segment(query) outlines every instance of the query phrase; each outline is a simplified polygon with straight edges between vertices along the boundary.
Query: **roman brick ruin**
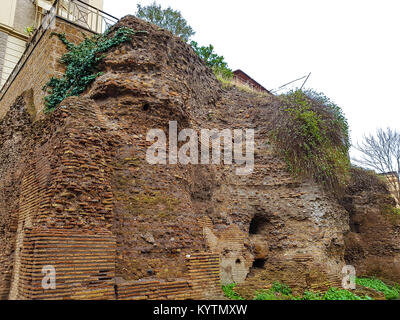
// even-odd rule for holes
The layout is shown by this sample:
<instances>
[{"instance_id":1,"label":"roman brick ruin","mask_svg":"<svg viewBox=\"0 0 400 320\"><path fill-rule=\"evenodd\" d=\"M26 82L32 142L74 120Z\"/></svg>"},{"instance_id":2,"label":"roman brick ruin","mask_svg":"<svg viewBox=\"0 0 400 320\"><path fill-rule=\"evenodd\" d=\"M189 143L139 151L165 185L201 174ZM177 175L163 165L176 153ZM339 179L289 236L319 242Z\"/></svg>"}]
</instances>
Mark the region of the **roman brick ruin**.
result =
<instances>
[{"instance_id":1,"label":"roman brick ruin","mask_svg":"<svg viewBox=\"0 0 400 320\"><path fill-rule=\"evenodd\" d=\"M130 41L110 50L100 67L103 72L83 95L65 99L54 112L44 113L42 87L51 75L57 75L65 69L57 61L65 49L58 39L46 33L0 102L0 246L0 299L197 299L222 298L221 284L237 282L244 296L281 279L301 291L307 288L321 289L340 284L342 267L349 262L357 264L356 249L350 252L347 244L360 248L352 224L362 212L364 198L355 193L345 206L312 180L293 178L271 144L267 125L270 113L276 106L275 96L246 93L233 88L225 90L211 72L188 45L168 32L131 16L126 16L113 29L123 26L148 33L134 35ZM146 162L146 150L151 143L145 140L149 128L160 128L168 132L169 121L178 121L178 128L238 129L251 128L255 130L255 166L252 175L241 176L235 175L235 166L219 165L152 165ZM70 41L80 41L80 28L58 18L56 29L64 32ZM53 265L56 271L56 289L44 289L42 267ZM398 266L400 248L394 244L387 264ZM399 243L398 221L390 226L391 238L380 240ZM361 243L364 251L371 250L366 240ZM360 232L367 232L362 223ZM368 228L375 228L371 221ZM367 273L372 270L361 268Z\"/></svg>"}]
</instances>

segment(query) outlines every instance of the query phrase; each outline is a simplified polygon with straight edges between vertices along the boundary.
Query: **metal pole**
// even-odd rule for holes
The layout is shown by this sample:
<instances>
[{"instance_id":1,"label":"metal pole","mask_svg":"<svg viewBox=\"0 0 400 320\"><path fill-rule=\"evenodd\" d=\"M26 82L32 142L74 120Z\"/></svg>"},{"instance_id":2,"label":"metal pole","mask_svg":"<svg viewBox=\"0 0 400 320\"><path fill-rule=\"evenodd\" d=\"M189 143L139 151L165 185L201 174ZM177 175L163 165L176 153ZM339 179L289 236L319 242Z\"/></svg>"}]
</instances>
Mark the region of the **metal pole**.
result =
<instances>
[{"instance_id":1,"label":"metal pole","mask_svg":"<svg viewBox=\"0 0 400 320\"><path fill-rule=\"evenodd\" d=\"M302 85L300 89L301 91L303 87L310 76L311 74L311 72L310 72L305 80Z\"/></svg>"}]
</instances>

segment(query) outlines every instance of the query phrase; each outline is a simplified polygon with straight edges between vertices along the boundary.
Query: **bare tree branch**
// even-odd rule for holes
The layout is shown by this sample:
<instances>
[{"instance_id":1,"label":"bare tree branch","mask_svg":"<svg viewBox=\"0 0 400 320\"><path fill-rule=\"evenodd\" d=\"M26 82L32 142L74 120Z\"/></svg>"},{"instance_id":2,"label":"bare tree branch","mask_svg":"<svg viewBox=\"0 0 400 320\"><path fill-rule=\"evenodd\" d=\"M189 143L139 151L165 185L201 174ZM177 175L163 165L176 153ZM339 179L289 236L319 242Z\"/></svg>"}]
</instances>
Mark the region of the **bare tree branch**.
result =
<instances>
[{"instance_id":1,"label":"bare tree branch","mask_svg":"<svg viewBox=\"0 0 400 320\"><path fill-rule=\"evenodd\" d=\"M362 143L353 147L362 153L361 154L359 159L352 159L354 162L363 167L374 170L382 174L386 174L386 180L398 204L400 204L400 186L399 182L400 168L400 132L389 128L385 130L378 128L375 134L364 135Z\"/></svg>"}]
</instances>

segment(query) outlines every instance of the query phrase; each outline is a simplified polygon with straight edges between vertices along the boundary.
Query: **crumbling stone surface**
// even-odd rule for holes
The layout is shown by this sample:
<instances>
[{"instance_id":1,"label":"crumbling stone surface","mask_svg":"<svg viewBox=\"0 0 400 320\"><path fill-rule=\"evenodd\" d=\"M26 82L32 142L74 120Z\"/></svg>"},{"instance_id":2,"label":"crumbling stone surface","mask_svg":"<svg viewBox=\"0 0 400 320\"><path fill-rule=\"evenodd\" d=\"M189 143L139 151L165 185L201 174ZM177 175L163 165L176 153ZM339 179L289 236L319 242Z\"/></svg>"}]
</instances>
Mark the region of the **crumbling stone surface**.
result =
<instances>
[{"instance_id":1,"label":"crumbling stone surface","mask_svg":"<svg viewBox=\"0 0 400 320\"><path fill-rule=\"evenodd\" d=\"M63 280L51 297L64 298L121 298L125 299L168 298L207 298L220 296L220 283L239 282L245 296L278 280L286 280L295 287L324 288L336 281L345 262L345 235L349 230L349 214L334 198L312 181L295 179L288 173L285 163L278 157L269 141L268 123L270 113L276 106L276 97L246 93L233 88L224 90L213 74L188 45L164 30L128 15L116 25L147 31L133 36L131 41L111 50L100 67L103 73L81 97L69 97L52 113L44 115L38 120L32 117L24 97L18 98L0 124L0 243L6 250L1 253L0 284L2 298L50 298L40 285L41 266L45 263L58 265ZM149 129L163 129L167 134L170 121L178 121L178 129L255 129L255 166L252 174L245 176L235 175L237 165L212 164L206 165L151 165L146 160L146 152L151 143L145 139Z\"/></svg>"},{"instance_id":2,"label":"crumbling stone surface","mask_svg":"<svg viewBox=\"0 0 400 320\"><path fill-rule=\"evenodd\" d=\"M120 191L115 203L115 229L118 239L117 273L125 278L138 279L149 276L146 272L150 269L159 277L180 277L186 272L171 261L178 261L191 250L207 249L221 254L221 276L223 284L233 281L242 282L253 274L254 259L263 260L267 266L269 260L286 261L302 254L312 255L310 265L324 263L328 273L339 273L344 263L344 232L349 229L347 212L331 197L312 181L296 181L287 172L285 163L276 155L268 141L267 123L270 109L276 107L275 97L248 94L235 89L225 90L188 45L166 32L133 17L126 17L119 23L135 30L147 30L148 34L134 37L132 42L123 45L109 53L103 64L105 73L94 82L87 95L99 105L109 125L121 133L122 148L117 152L114 188ZM233 166L215 165L148 165L145 160L146 145L145 138L149 128L160 128L168 132L168 121L178 121L178 130L185 128L232 129L255 128L256 160L254 172L248 176L236 176ZM254 233L248 231L253 220L261 221Z\"/></svg>"},{"instance_id":3,"label":"crumbling stone surface","mask_svg":"<svg viewBox=\"0 0 400 320\"><path fill-rule=\"evenodd\" d=\"M386 280L400 282L400 216L389 210L395 205L395 201L390 195L383 182L379 185L367 185L360 188L355 185L350 185L347 191L347 195L343 200L344 207L348 210L350 218L350 231L345 238L346 249L345 254L345 259L348 264L354 265L358 276L375 276Z\"/></svg>"},{"instance_id":4,"label":"crumbling stone surface","mask_svg":"<svg viewBox=\"0 0 400 320\"><path fill-rule=\"evenodd\" d=\"M0 123L0 178L0 244L2 248L0 256L1 271L0 274L0 298L3 299L7 298L8 292L7 288L10 286L13 266L16 237L18 209L19 204L18 201L22 176L23 175L20 163L21 156L24 150L24 138L30 134L31 128L31 121L27 112L25 112L25 102L23 96L17 99L13 108Z\"/></svg>"}]
</instances>

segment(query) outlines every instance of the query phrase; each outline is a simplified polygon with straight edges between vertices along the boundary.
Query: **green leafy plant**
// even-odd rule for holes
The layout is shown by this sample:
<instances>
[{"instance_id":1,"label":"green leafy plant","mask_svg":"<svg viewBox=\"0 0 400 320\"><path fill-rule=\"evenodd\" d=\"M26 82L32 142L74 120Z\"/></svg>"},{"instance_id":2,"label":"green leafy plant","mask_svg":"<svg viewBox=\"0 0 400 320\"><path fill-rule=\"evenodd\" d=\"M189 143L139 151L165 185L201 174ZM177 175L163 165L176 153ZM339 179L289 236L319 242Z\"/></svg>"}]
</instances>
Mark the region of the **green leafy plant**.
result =
<instances>
[{"instance_id":1,"label":"green leafy plant","mask_svg":"<svg viewBox=\"0 0 400 320\"><path fill-rule=\"evenodd\" d=\"M278 281L275 281L270 289L257 291L255 295L254 300L300 300L301 297L299 297L292 295L292 289L287 285Z\"/></svg>"},{"instance_id":2,"label":"green leafy plant","mask_svg":"<svg viewBox=\"0 0 400 320\"><path fill-rule=\"evenodd\" d=\"M97 70L98 65L106 55L103 54L113 47L130 40L131 36L138 33L144 33L144 31L134 31L130 28L122 27L117 29L112 37L109 37L109 29L103 35L95 35L91 37L87 37L79 44L75 44L67 40L64 33L52 33L52 35L56 35L65 45L68 51L61 57L60 62L66 65L66 71L60 78L52 77L43 88L48 94L45 98L46 111L51 111L65 98L71 96L76 96L84 92L89 85L102 73Z\"/></svg>"},{"instance_id":3,"label":"green leafy plant","mask_svg":"<svg viewBox=\"0 0 400 320\"><path fill-rule=\"evenodd\" d=\"M214 52L214 46L210 44L209 46L199 46L197 42L191 41L191 45L194 50L199 57L204 60L207 65L212 68L217 77L221 77L224 79L232 79L233 75L232 70L228 66L224 59L224 57L219 55Z\"/></svg>"},{"instance_id":4,"label":"green leafy plant","mask_svg":"<svg viewBox=\"0 0 400 320\"><path fill-rule=\"evenodd\" d=\"M187 21L183 18L180 12L169 7L166 9L162 9L161 5L154 2L147 6L142 6L138 3L137 8L136 16L171 32L175 35L180 37L186 42L190 41L189 40L195 33L192 28L188 25Z\"/></svg>"},{"instance_id":5,"label":"green leafy plant","mask_svg":"<svg viewBox=\"0 0 400 320\"><path fill-rule=\"evenodd\" d=\"M230 284L222 286L222 289L226 297L232 300L245 300L244 298L239 295L239 294L232 290L237 286L235 285L237 284L233 283L231 284Z\"/></svg>"},{"instance_id":6,"label":"green leafy plant","mask_svg":"<svg viewBox=\"0 0 400 320\"><path fill-rule=\"evenodd\" d=\"M348 152L350 145L347 121L340 108L324 95L311 90L295 90L280 96L278 110L272 118L271 125L271 137L275 142L278 150L283 156L290 171L296 176L307 174L333 191L343 188L349 180L350 162Z\"/></svg>"},{"instance_id":7,"label":"green leafy plant","mask_svg":"<svg viewBox=\"0 0 400 320\"><path fill-rule=\"evenodd\" d=\"M356 278L356 284L369 288L382 292L387 300L390 300L399 298L400 294L400 286L395 286L397 287L387 285L382 281L378 279L374 278Z\"/></svg>"},{"instance_id":8,"label":"green leafy plant","mask_svg":"<svg viewBox=\"0 0 400 320\"><path fill-rule=\"evenodd\" d=\"M272 288L274 292L283 294L284 295L288 295L292 294L292 291L290 287L283 283L281 283L277 281L276 280L273 284Z\"/></svg>"},{"instance_id":9,"label":"green leafy plant","mask_svg":"<svg viewBox=\"0 0 400 320\"><path fill-rule=\"evenodd\" d=\"M273 289L268 289L270 290L263 290L257 291L255 295L254 300L280 300L276 295Z\"/></svg>"},{"instance_id":10,"label":"green leafy plant","mask_svg":"<svg viewBox=\"0 0 400 320\"><path fill-rule=\"evenodd\" d=\"M136 16L169 31L175 35L178 36L186 42L188 42L195 33L193 29L189 26L187 22L182 16L181 12L168 7L167 9L163 9L160 5L154 2L147 6L137 5L137 9ZM224 57L219 55L214 52L214 46L210 44L209 46L199 46L197 42L191 40L190 44L199 57L204 60L207 65L212 68L216 76L221 77L228 80L232 79L233 75L232 71L224 60Z\"/></svg>"},{"instance_id":11,"label":"green leafy plant","mask_svg":"<svg viewBox=\"0 0 400 320\"><path fill-rule=\"evenodd\" d=\"M303 294L303 297L302 295L301 300L322 300L323 295L321 293L309 291L305 291Z\"/></svg>"},{"instance_id":12,"label":"green leafy plant","mask_svg":"<svg viewBox=\"0 0 400 320\"><path fill-rule=\"evenodd\" d=\"M392 211L392 213L396 215L400 215L400 208L394 208L393 206Z\"/></svg>"},{"instance_id":13,"label":"green leafy plant","mask_svg":"<svg viewBox=\"0 0 400 320\"><path fill-rule=\"evenodd\" d=\"M342 289L334 287L329 288L329 290L323 293L320 292L306 291L301 295L293 295L292 290L289 286L281 282L275 281L270 289L263 289L255 292L254 300L374 300L367 295L358 295L349 290ZM385 294L385 298L389 300L399 298L400 294L400 284L389 285L378 279L374 278L356 278L356 282L358 285L379 291ZM236 285L237 284L233 283L222 287L226 297L233 300L245 300L233 290Z\"/></svg>"},{"instance_id":14,"label":"green leafy plant","mask_svg":"<svg viewBox=\"0 0 400 320\"><path fill-rule=\"evenodd\" d=\"M33 35L34 31L35 33L36 28L33 26L27 26L29 27L25 27L24 32L25 30L25 33L29 36Z\"/></svg>"},{"instance_id":15,"label":"green leafy plant","mask_svg":"<svg viewBox=\"0 0 400 320\"><path fill-rule=\"evenodd\" d=\"M219 55L214 52L214 46L210 44L209 46L198 46L198 43L194 41L191 41L191 45L194 50L199 57L203 59L208 66L213 69L214 73L226 79L231 79L233 76L233 71L229 68L227 63L225 62L224 57Z\"/></svg>"},{"instance_id":16,"label":"green leafy plant","mask_svg":"<svg viewBox=\"0 0 400 320\"><path fill-rule=\"evenodd\" d=\"M340 289L332 287L324 294L319 293L315 292L305 291L302 296L294 296L291 294L284 294L278 295L278 293L272 288L268 290L262 290L257 292L253 300L372 300L372 298L365 296L360 297L349 291L348 290Z\"/></svg>"},{"instance_id":17,"label":"green leafy plant","mask_svg":"<svg viewBox=\"0 0 400 320\"><path fill-rule=\"evenodd\" d=\"M367 296L361 297L360 297L349 291L344 289L337 289L339 288L332 287L324 294L323 299L324 300L371 300L371 298Z\"/></svg>"}]
</instances>

